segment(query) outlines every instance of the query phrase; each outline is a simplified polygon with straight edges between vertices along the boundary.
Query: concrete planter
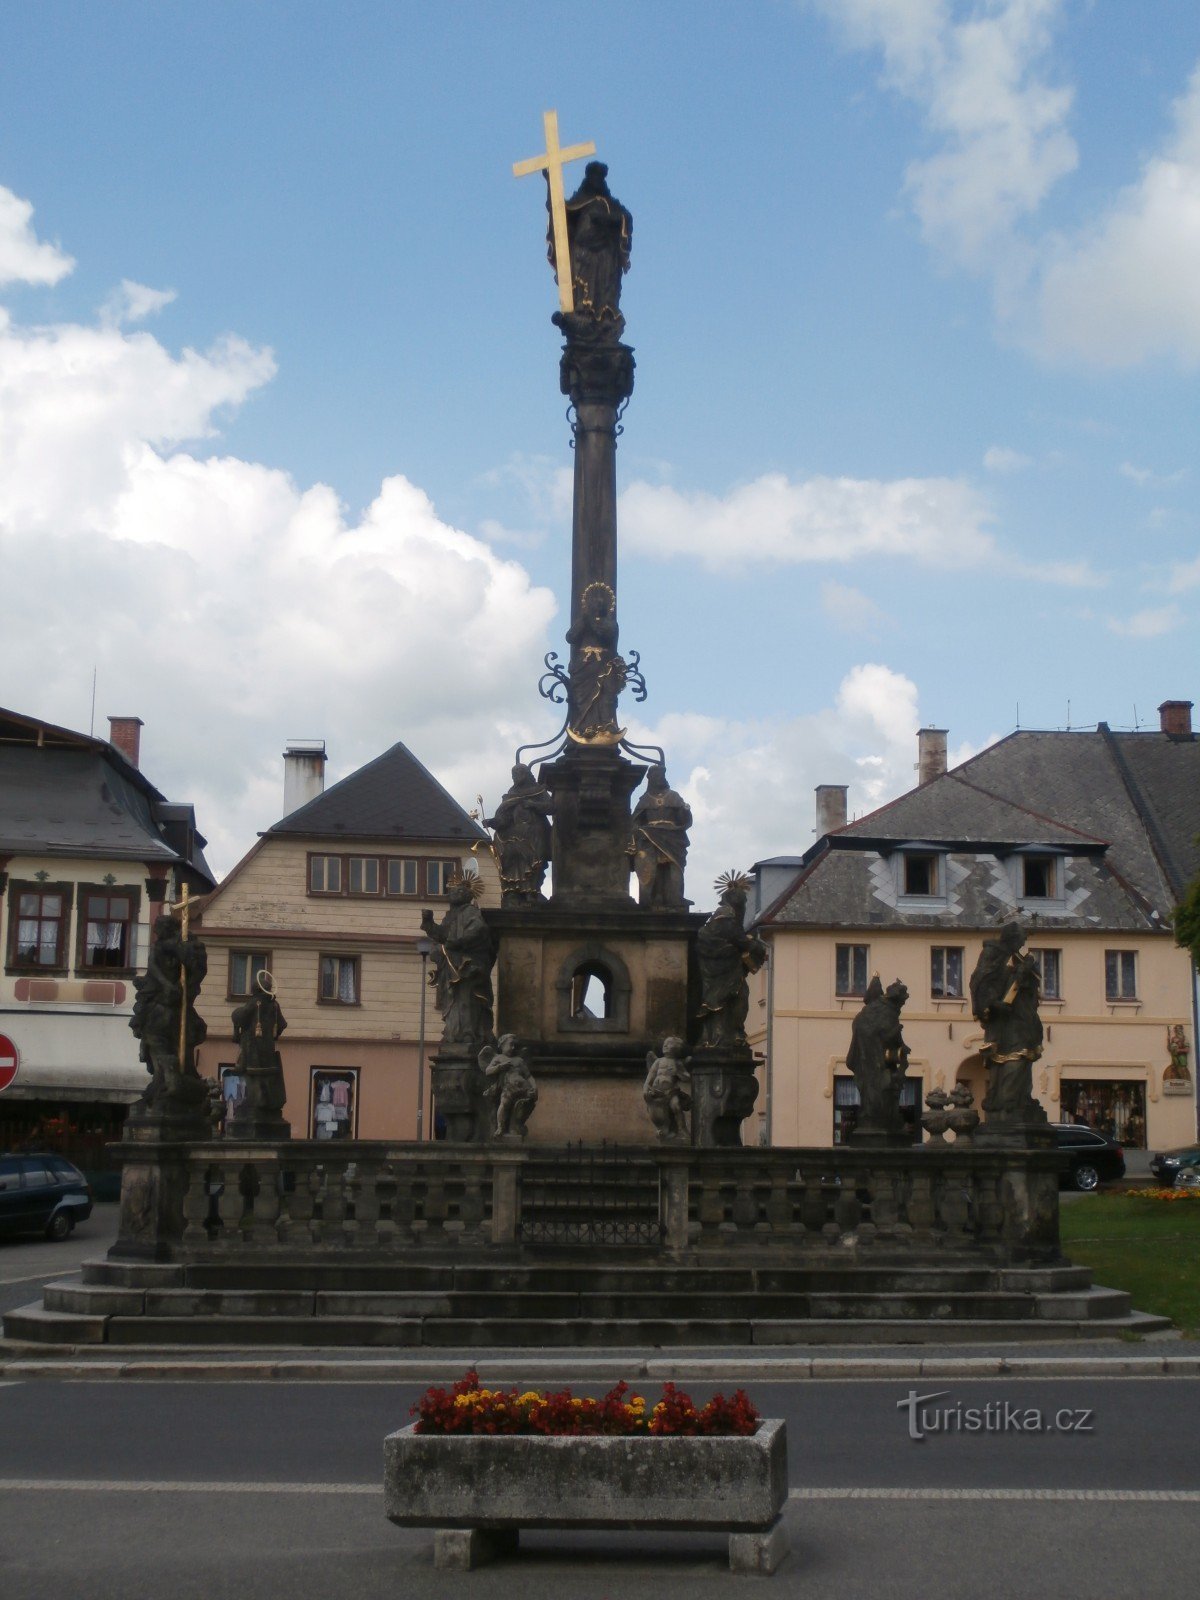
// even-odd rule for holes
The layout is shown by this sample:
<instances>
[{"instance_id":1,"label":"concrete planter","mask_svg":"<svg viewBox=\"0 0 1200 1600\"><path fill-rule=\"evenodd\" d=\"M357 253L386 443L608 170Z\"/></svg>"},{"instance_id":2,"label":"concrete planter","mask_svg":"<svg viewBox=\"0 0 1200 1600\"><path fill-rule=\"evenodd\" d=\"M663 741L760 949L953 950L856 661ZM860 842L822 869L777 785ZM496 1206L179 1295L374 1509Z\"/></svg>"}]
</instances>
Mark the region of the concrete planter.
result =
<instances>
[{"instance_id":1,"label":"concrete planter","mask_svg":"<svg viewBox=\"0 0 1200 1600\"><path fill-rule=\"evenodd\" d=\"M417 1434L413 1424L384 1439L386 1516L398 1525L436 1528L435 1559L439 1566L466 1567L515 1547L521 1528L632 1529L729 1532L731 1568L738 1571L771 1572L788 1550L779 1516L787 1498L786 1428L782 1419L762 1420L755 1434L747 1437L469 1436Z\"/></svg>"}]
</instances>

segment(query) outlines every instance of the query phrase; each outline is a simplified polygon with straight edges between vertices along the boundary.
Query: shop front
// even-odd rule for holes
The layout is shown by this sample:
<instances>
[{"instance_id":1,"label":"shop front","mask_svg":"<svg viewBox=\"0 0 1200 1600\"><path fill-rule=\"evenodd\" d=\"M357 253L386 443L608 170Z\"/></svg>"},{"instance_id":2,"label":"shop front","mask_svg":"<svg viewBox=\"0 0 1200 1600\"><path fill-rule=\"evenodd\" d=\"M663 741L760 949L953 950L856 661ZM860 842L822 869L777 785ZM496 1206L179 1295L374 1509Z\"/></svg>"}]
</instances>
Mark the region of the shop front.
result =
<instances>
[{"instance_id":1,"label":"shop front","mask_svg":"<svg viewBox=\"0 0 1200 1600\"><path fill-rule=\"evenodd\" d=\"M1062 1121L1084 1126L1131 1149L1146 1149L1147 1143L1146 1078L1099 1078L1063 1076L1060 1082L1060 1117Z\"/></svg>"}]
</instances>

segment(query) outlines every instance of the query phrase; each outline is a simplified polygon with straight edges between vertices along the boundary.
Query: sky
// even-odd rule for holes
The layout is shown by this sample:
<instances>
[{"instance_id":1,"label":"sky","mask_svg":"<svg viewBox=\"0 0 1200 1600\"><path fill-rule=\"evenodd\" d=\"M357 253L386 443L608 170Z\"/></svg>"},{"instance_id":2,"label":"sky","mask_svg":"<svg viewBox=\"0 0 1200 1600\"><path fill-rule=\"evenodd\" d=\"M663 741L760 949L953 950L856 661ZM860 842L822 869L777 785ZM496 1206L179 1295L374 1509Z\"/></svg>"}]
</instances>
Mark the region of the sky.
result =
<instances>
[{"instance_id":1,"label":"sky","mask_svg":"<svg viewBox=\"0 0 1200 1600\"><path fill-rule=\"evenodd\" d=\"M113 714L143 717L142 767L170 799L191 799L223 873L282 812L282 748L290 738L325 737L334 782L401 738L468 808L500 798L515 747L558 726L536 689L545 651L564 648L571 468L540 178L512 179L512 163L542 150L542 111L556 107L564 142L593 141L635 223L622 305L639 366L618 449L621 645L640 650L650 698L623 708L632 734L666 747L669 776L695 810L689 894L705 908L715 873L812 843L815 784L847 783L855 815L912 786L918 725L946 727L954 760L1019 727L1157 726L1157 704L1196 694L1200 543L1196 449L1200 355L1200 10L1192 0L691 0L611 0L604 8L360 0L182 4L44 1L0 10L0 589L6 609L0 704L84 731Z\"/></svg>"}]
</instances>

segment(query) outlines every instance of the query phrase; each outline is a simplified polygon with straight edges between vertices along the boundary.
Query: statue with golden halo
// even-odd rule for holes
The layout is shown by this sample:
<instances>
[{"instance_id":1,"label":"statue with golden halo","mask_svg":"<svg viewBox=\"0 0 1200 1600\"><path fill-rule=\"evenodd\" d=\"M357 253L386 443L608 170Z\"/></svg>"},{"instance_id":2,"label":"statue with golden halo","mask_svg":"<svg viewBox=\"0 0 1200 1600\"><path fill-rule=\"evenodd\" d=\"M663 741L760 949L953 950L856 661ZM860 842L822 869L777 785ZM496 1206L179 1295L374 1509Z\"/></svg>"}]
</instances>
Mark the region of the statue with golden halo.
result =
<instances>
[{"instance_id":1,"label":"statue with golden halo","mask_svg":"<svg viewBox=\"0 0 1200 1600\"><path fill-rule=\"evenodd\" d=\"M579 616L565 635L571 648L568 700L568 731L574 740L582 743L615 744L624 736L616 717L618 696L628 680L626 663L617 652L618 629L614 591L608 584L596 580L583 589Z\"/></svg>"},{"instance_id":2,"label":"statue with golden halo","mask_svg":"<svg viewBox=\"0 0 1200 1600\"><path fill-rule=\"evenodd\" d=\"M495 943L477 902L485 890L479 874L464 876L459 871L447 881L448 912L440 922L435 922L431 908L422 910L421 923L423 934L437 945L429 980L443 1021L443 1044L472 1044L477 1049L493 1037L493 991L491 975L497 954Z\"/></svg>"},{"instance_id":3,"label":"statue with golden halo","mask_svg":"<svg viewBox=\"0 0 1200 1600\"><path fill-rule=\"evenodd\" d=\"M745 930L744 923L750 880L739 872L723 873L714 886L719 895L718 907L697 934L697 959L702 985L701 1022L701 1043L705 1046L745 1045L745 1024L749 1007L748 974L759 971L767 959L765 943Z\"/></svg>"}]
</instances>

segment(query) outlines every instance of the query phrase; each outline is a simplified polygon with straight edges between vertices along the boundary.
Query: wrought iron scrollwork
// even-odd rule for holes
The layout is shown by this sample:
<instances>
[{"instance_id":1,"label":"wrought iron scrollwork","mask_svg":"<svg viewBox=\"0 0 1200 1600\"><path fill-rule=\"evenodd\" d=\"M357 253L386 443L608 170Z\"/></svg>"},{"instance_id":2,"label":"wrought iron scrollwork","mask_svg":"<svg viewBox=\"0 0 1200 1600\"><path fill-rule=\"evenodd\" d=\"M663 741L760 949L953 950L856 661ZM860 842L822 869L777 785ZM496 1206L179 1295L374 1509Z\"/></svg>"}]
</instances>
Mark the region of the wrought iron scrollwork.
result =
<instances>
[{"instance_id":1,"label":"wrought iron scrollwork","mask_svg":"<svg viewBox=\"0 0 1200 1600\"><path fill-rule=\"evenodd\" d=\"M544 658L545 671L538 682L539 695L555 704L566 704L570 685L567 671L560 662L557 651L549 651Z\"/></svg>"},{"instance_id":2,"label":"wrought iron scrollwork","mask_svg":"<svg viewBox=\"0 0 1200 1600\"><path fill-rule=\"evenodd\" d=\"M631 650L626 661L626 688L631 690L635 701L640 703L645 701L648 693L645 678L640 667L640 652L636 650Z\"/></svg>"}]
</instances>

